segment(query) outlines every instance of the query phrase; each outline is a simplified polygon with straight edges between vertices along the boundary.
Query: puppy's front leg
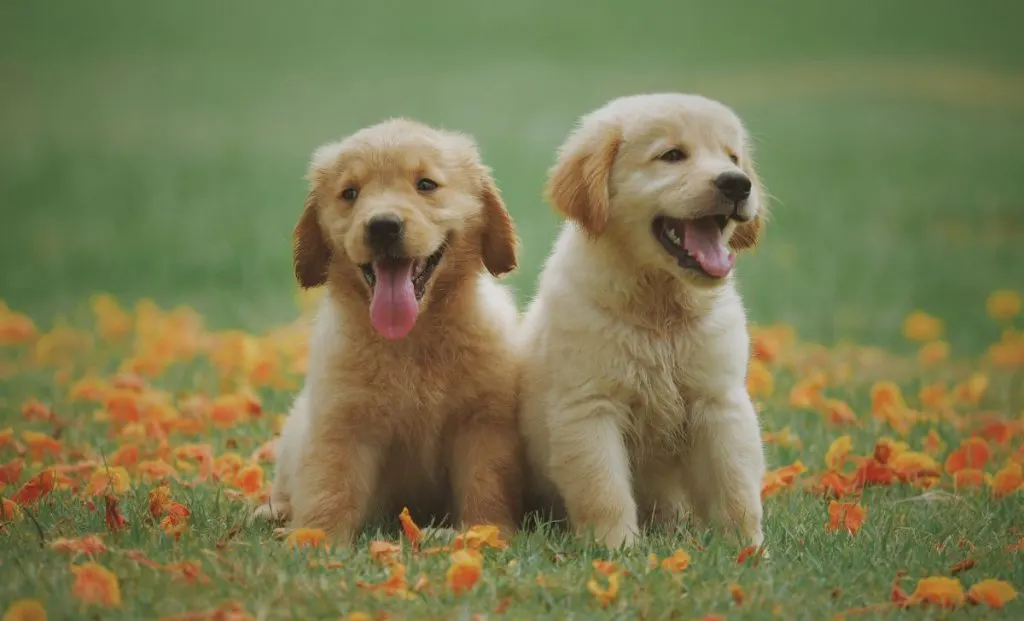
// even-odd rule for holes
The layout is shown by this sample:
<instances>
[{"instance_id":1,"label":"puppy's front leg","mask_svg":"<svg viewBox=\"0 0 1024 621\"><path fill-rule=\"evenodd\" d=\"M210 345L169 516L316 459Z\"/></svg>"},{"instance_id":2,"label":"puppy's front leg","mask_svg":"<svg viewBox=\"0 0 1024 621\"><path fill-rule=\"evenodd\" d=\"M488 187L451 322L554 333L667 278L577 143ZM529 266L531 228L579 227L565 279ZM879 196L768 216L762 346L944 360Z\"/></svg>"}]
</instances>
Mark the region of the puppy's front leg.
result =
<instances>
[{"instance_id":1,"label":"puppy's front leg","mask_svg":"<svg viewBox=\"0 0 1024 621\"><path fill-rule=\"evenodd\" d=\"M451 479L456 519L460 527L487 524L499 526L506 537L513 535L522 516L523 490L523 474L521 444L518 428L513 421L469 420L459 426L452 446Z\"/></svg>"},{"instance_id":2,"label":"puppy's front leg","mask_svg":"<svg viewBox=\"0 0 1024 621\"><path fill-rule=\"evenodd\" d=\"M638 528L637 506L633 495L629 457L619 425L620 409L605 399L593 399L582 402L576 402L550 419L550 449L549 474L564 499L570 522L577 531L592 529L596 537L610 548L629 546L634 542Z\"/></svg>"},{"instance_id":3,"label":"puppy's front leg","mask_svg":"<svg viewBox=\"0 0 1024 621\"><path fill-rule=\"evenodd\" d=\"M349 544L365 520L372 495L376 488L386 443L374 433L371 426L324 424L310 434L308 452L303 455L294 483L295 492L292 498L293 526L323 529L342 544Z\"/></svg>"},{"instance_id":4,"label":"puppy's front leg","mask_svg":"<svg viewBox=\"0 0 1024 621\"><path fill-rule=\"evenodd\" d=\"M719 401L714 401L706 406L703 419L695 432L684 478L693 501L693 508L699 517L706 519L712 513L719 513L729 525L739 528L743 537L751 544L760 546L763 541L762 516L763 512L760 495L761 482L765 471L765 462L756 412L744 389Z\"/></svg>"}]
</instances>

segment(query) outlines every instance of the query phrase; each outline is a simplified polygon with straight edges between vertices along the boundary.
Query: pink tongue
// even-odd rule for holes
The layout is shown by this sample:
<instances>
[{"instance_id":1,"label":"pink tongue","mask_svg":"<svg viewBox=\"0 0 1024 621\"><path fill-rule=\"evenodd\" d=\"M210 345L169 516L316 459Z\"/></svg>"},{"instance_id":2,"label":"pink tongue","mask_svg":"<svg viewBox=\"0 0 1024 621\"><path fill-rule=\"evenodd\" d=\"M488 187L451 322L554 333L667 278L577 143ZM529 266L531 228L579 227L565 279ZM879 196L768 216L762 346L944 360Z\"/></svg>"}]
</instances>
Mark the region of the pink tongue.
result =
<instances>
[{"instance_id":1,"label":"pink tongue","mask_svg":"<svg viewBox=\"0 0 1024 621\"><path fill-rule=\"evenodd\" d=\"M376 281L370 305L370 317L373 328L383 337L392 340L404 338L413 328L417 319L418 309L412 278L413 261L408 259L393 260L375 261L373 265Z\"/></svg>"},{"instance_id":2,"label":"pink tongue","mask_svg":"<svg viewBox=\"0 0 1024 621\"><path fill-rule=\"evenodd\" d=\"M686 222L683 243L685 250L698 262L705 272L714 277L721 278L728 275L734 263L735 255L730 252L722 242L722 232L718 224L713 217L705 217Z\"/></svg>"}]
</instances>

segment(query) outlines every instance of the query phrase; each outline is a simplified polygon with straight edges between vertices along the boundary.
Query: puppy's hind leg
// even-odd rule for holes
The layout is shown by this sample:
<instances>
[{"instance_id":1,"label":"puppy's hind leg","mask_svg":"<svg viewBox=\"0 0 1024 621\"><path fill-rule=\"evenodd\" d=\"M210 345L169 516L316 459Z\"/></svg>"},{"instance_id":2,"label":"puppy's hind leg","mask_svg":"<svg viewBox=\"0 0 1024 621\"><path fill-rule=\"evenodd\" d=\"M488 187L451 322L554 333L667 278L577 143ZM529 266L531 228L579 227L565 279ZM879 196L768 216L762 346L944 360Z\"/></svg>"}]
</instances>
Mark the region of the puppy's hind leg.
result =
<instances>
[{"instance_id":1,"label":"puppy's hind leg","mask_svg":"<svg viewBox=\"0 0 1024 621\"><path fill-rule=\"evenodd\" d=\"M634 543L638 529L637 506L633 495L629 457L619 425L620 411L606 399L591 399L562 410L556 420L551 420L549 474L564 499L571 526L578 532L593 529L594 535L609 548L627 547Z\"/></svg>"},{"instance_id":2,"label":"puppy's hind leg","mask_svg":"<svg viewBox=\"0 0 1024 621\"><path fill-rule=\"evenodd\" d=\"M256 517L277 522L287 522L291 517L291 505L292 481L298 464L298 460L303 451L308 427L309 407L307 392L303 390L296 398L289 416L286 420L280 436L276 441L274 450L276 467L274 480L272 484L269 502L257 508L255 512Z\"/></svg>"}]
</instances>

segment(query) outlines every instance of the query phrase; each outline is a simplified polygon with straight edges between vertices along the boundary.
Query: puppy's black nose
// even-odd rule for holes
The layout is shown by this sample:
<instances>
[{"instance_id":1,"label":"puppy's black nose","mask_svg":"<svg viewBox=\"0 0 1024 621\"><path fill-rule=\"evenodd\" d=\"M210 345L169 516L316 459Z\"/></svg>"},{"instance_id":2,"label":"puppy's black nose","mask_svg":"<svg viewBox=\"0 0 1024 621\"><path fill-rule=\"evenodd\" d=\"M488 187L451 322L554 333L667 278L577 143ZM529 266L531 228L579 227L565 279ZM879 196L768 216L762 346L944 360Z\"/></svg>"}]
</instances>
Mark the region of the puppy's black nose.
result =
<instances>
[{"instance_id":1,"label":"puppy's black nose","mask_svg":"<svg viewBox=\"0 0 1024 621\"><path fill-rule=\"evenodd\" d=\"M748 198L750 194L752 186L751 180L744 173L733 171L722 173L715 179L715 185L723 196L729 200L735 202L739 202Z\"/></svg>"},{"instance_id":2,"label":"puppy's black nose","mask_svg":"<svg viewBox=\"0 0 1024 621\"><path fill-rule=\"evenodd\" d=\"M380 251L390 251L401 242L403 231L403 221L395 214L385 214L372 217L367 224L366 229L367 243L374 249Z\"/></svg>"}]
</instances>

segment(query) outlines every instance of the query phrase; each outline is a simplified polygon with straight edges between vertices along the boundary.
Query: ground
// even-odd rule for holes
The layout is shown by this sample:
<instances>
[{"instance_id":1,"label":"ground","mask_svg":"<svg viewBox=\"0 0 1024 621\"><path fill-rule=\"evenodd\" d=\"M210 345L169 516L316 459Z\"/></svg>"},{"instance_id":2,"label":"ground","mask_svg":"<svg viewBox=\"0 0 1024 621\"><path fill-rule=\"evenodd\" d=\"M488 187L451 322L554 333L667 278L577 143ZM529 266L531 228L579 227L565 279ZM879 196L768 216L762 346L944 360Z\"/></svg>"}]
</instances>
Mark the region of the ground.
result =
<instances>
[{"instance_id":1,"label":"ground","mask_svg":"<svg viewBox=\"0 0 1024 621\"><path fill-rule=\"evenodd\" d=\"M5 521L0 526L0 610L9 612L16 600L40 600L52 618L146 619L237 605L256 618L336 618L359 611L401 618L468 618L474 614L523 618L754 618L1021 617L1019 597L1000 611L965 603L951 612L916 602L931 589L957 599L956 585L920 580L951 575L978 598L988 578L1024 588L1024 492L1013 491L1023 454L1020 316L1010 311L1024 283L1024 219L1019 172L1024 150L1024 55L1017 33L1023 10L1012 3L779 1L771 3L638 1L600 8L586 2L447 2L301 6L264 2L142 4L105 0L88 3L7 3L0 11L0 186L4 223L0 230L0 341L0 460ZM761 248L739 261L738 280L756 332L750 387L760 408L772 476L765 481L768 558L737 559L741 547L717 531L651 533L634 552L611 554L560 534L531 528L500 550L484 546L479 581L459 595L446 580L451 553L404 550L390 561L369 554L370 540L400 541L398 519L368 531L353 550L295 550L249 516L248 504L264 492L274 467L258 449L269 441L301 378L304 330L290 266L290 231L302 207L304 169L313 147L389 115L405 115L473 133L498 180L524 243L522 266L508 281L526 304L559 222L539 193L556 148L578 115L617 95L658 90L701 92L734 106L755 137L760 172L773 196L773 217ZM121 603L84 601L112 595L104 574L59 539L101 536L91 560L116 575ZM396 561L407 569L409 599L371 589ZM55 472L55 490L34 500L24 484L43 471ZM660 564L678 549L691 558L680 572ZM150 495L165 478L169 500L151 507Z\"/></svg>"}]
</instances>

